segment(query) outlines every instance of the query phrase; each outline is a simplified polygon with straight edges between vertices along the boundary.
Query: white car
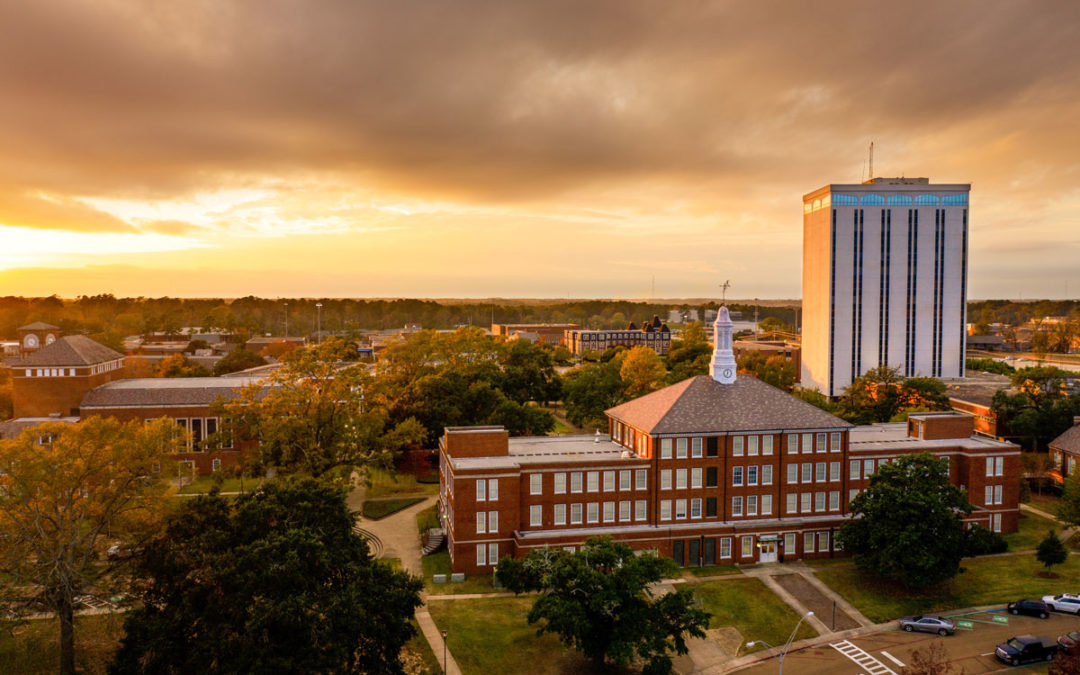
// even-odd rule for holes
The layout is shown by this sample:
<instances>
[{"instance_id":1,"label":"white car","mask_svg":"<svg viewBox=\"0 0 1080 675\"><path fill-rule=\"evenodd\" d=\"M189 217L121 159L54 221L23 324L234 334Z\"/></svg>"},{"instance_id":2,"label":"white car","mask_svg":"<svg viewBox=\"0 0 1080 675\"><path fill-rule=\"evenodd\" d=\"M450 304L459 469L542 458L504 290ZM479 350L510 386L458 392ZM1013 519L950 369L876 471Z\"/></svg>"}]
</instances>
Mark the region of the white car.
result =
<instances>
[{"instance_id":1,"label":"white car","mask_svg":"<svg viewBox=\"0 0 1080 675\"><path fill-rule=\"evenodd\" d=\"M1059 612L1066 612L1076 614L1080 614L1080 596L1073 594L1062 594L1057 596L1049 595L1045 596L1041 599L1052 609Z\"/></svg>"}]
</instances>

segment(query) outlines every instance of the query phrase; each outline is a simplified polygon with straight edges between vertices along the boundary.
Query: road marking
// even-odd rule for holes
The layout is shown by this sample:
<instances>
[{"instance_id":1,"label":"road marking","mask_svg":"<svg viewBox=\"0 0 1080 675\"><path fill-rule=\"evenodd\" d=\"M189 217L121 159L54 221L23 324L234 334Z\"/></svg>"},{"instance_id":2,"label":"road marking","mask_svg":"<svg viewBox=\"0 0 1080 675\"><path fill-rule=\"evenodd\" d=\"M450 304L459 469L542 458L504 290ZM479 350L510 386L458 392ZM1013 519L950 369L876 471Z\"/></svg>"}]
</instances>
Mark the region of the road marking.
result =
<instances>
[{"instance_id":1,"label":"road marking","mask_svg":"<svg viewBox=\"0 0 1080 675\"><path fill-rule=\"evenodd\" d=\"M906 667L905 664L885 650L881 650L881 654L887 658L892 661L897 665L902 668Z\"/></svg>"},{"instance_id":2,"label":"road marking","mask_svg":"<svg viewBox=\"0 0 1080 675\"><path fill-rule=\"evenodd\" d=\"M980 654L980 656L990 656L996 654L993 652L988 653Z\"/></svg>"},{"instance_id":3,"label":"road marking","mask_svg":"<svg viewBox=\"0 0 1080 675\"><path fill-rule=\"evenodd\" d=\"M830 646L861 667L869 675L897 675L897 673L885 665L880 661L849 641L846 640L835 643L831 643Z\"/></svg>"}]
</instances>

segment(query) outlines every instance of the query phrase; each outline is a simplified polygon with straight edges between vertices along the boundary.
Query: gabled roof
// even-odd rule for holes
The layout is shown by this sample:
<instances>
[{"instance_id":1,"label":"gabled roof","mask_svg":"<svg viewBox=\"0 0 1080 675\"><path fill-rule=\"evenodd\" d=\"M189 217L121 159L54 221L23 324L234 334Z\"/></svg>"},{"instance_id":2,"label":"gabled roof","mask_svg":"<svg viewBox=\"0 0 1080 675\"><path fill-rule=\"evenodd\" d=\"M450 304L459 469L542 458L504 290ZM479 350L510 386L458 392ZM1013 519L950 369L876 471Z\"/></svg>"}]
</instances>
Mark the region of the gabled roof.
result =
<instances>
[{"instance_id":1,"label":"gabled roof","mask_svg":"<svg viewBox=\"0 0 1080 675\"><path fill-rule=\"evenodd\" d=\"M196 406L209 405L220 398L231 400L239 396L239 390L252 384L263 382L263 378L225 376L221 377L169 378L138 378L117 380L100 385L85 394L80 405L81 410L101 408L132 406Z\"/></svg>"},{"instance_id":2,"label":"gabled roof","mask_svg":"<svg viewBox=\"0 0 1080 675\"><path fill-rule=\"evenodd\" d=\"M696 376L605 411L610 417L649 434L694 434L750 431L847 428L853 425L781 390L750 376L738 376L733 384L722 384L707 376Z\"/></svg>"},{"instance_id":3,"label":"gabled roof","mask_svg":"<svg viewBox=\"0 0 1080 675\"><path fill-rule=\"evenodd\" d=\"M23 331L44 330L59 330L59 327L39 321L17 328L17 330Z\"/></svg>"},{"instance_id":4,"label":"gabled roof","mask_svg":"<svg viewBox=\"0 0 1080 675\"><path fill-rule=\"evenodd\" d=\"M22 358L14 367L31 366L39 367L68 366L88 366L123 359L124 355L83 335L73 335L59 338L51 344Z\"/></svg>"},{"instance_id":5,"label":"gabled roof","mask_svg":"<svg viewBox=\"0 0 1080 675\"><path fill-rule=\"evenodd\" d=\"M1049 443L1049 447L1072 454L1080 455L1080 424L1075 424Z\"/></svg>"}]
</instances>

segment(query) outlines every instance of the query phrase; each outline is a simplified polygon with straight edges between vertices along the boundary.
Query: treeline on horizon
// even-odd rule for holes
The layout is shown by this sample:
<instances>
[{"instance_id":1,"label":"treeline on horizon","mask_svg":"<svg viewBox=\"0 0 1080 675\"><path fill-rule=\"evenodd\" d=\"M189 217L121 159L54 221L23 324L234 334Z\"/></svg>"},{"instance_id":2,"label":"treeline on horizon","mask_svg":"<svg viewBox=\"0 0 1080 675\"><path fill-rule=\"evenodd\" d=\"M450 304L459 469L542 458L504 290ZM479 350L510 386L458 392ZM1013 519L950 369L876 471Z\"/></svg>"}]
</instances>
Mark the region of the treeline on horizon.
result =
<instances>
[{"instance_id":1,"label":"treeline on horizon","mask_svg":"<svg viewBox=\"0 0 1080 675\"><path fill-rule=\"evenodd\" d=\"M423 328L449 329L464 325L488 326L492 323L575 323L588 328L624 328L632 321L638 324L656 314L665 322L670 310L715 309L720 303L685 304L622 300L537 300L534 305L515 301L443 301L414 299L268 298L119 298L106 294L63 299L56 296L32 298L11 296L0 297L0 338L15 339L17 327L39 320L57 325L66 333L85 333L108 344L121 337L154 333L178 334L185 326L232 333L242 338L263 334L284 335L287 315L290 335L299 336L314 335L319 315L316 303L321 303L321 326L324 331L347 336L358 331L401 328L407 324L420 324ZM980 325L998 322L1016 325L1047 316L1080 316L1080 301L1072 300L982 300L968 302L968 321ZM790 328L796 327L797 306L768 307L734 301L728 306L750 320L756 311L760 321L771 318Z\"/></svg>"}]
</instances>

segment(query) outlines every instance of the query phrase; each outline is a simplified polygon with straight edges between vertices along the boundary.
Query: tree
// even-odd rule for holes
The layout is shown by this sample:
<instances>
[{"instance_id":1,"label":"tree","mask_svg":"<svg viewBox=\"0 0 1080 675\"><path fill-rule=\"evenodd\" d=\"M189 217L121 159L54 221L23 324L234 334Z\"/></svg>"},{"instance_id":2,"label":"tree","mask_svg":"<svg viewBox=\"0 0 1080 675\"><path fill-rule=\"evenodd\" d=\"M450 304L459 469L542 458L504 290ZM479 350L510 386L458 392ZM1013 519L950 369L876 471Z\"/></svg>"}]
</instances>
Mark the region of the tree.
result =
<instances>
[{"instance_id":1,"label":"tree","mask_svg":"<svg viewBox=\"0 0 1080 675\"><path fill-rule=\"evenodd\" d=\"M284 354L293 350L298 347L297 343L289 340L277 340L264 347L260 352L261 356L280 360Z\"/></svg>"},{"instance_id":2,"label":"tree","mask_svg":"<svg viewBox=\"0 0 1080 675\"><path fill-rule=\"evenodd\" d=\"M210 370L202 365L191 362L184 354L177 353L161 361L158 365L156 371L156 376L165 378L184 377L210 377L212 374Z\"/></svg>"},{"instance_id":3,"label":"tree","mask_svg":"<svg viewBox=\"0 0 1080 675\"><path fill-rule=\"evenodd\" d=\"M45 423L26 430L15 440L0 441L0 567L0 573L10 580L0 587L29 599L22 607L54 611L60 623L61 673L75 673L74 608L76 595L112 596L113 584L119 583L119 567L101 559L110 540L121 539L129 550L137 550L140 542L155 530L166 504L169 453L180 449L185 434L169 420L121 423L111 418L90 417L79 424Z\"/></svg>"},{"instance_id":4,"label":"tree","mask_svg":"<svg viewBox=\"0 0 1080 675\"><path fill-rule=\"evenodd\" d=\"M184 351L184 353L191 354L195 354L196 351L201 350L211 349L211 345L206 341L200 338L197 338L190 341Z\"/></svg>"},{"instance_id":5,"label":"tree","mask_svg":"<svg viewBox=\"0 0 1080 675\"><path fill-rule=\"evenodd\" d=\"M1075 471L1065 478L1061 500L1058 507L1058 515L1059 519L1075 527L1080 527L1080 471Z\"/></svg>"},{"instance_id":6,"label":"tree","mask_svg":"<svg viewBox=\"0 0 1080 675\"><path fill-rule=\"evenodd\" d=\"M922 649L917 649L912 653L910 663L901 670L901 675L953 675L957 670L943 646L941 641L935 640Z\"/></svg>"},{"instance_id":7,"label":"tree","mask_svg":"<svg viewBox=\"0 0 1080 675\"><path fill-rule=\"evenodd\" d=\"M745 372L775 387L789 391L794 387L797 376L794 363L780 355L771 355L761 351L748 351L739 357L737 361L738 370Z\"/></svg>"},{"instance_id":8,"label":"tree","mask_svg":"<svg viewBox=\"0 0 1080 675\"><path fill-rule=\"evenodd\" d=\"M903 378L898 369L885 366L879 366L854 379L844 390L837 404L840 414L845 420L857 424L889 421L901 410L900 385Z\"/></svg>"},{"instance_id":9,"label":"tree","mask_svg":"<svg viewBox=\"0 0 1080 675\"><path fill-rule=\"evenodd\" d=\"M1045 566L1049 575L1052 566L1064 563L1068 557L1068 551L1060 539L1053 530L1049 530L1047 535L1040 543L1037 548L1036 555L1037 560Z\"/></svg>"},{"instance_id":10,"label":"tree","mask_svg":"<svg viewBox=\"0 0 1080 675\"><path fill-rule=\"evenodd\" d=\"M686 654L685 636L703 637L710 615L694 606L693 594L685 587L658 598L653 598L646 587L678 572L674 561L648 553L638 555L626 545L614 543L610 538L589 538L577 553L547 549L532 552L524 559L502 558L496 569L496 579L515 593L540 592L527 617L530 624L542 623L537 633L554 633L565 644L581 651L599 668L607 660L624 665L639 657L646 661L645 673L667 673L671 671L671 652Z\"/></svg>"},{"instance_id":11,"label":"tree","mask_svg":"<svg viewBox=\"0 0 1080 675\"><path fill-rule=\"evenodd\" d=\"M265 358L240 346L234 349L226 355L214 365L214 375L219 376L267 364L267 362Z\"/></svg>"},{"instance_id":12,"label":"tree","mask_svg":"<svg viewBox=\"0 0 1080 675\"><path fill-rule=\"evenodd\" d=\"M837 539L844 549L853 553L857 565L862 569L910 588L925 588L952 578L960 571L960 562L966 552L966 539L963 524L958 515L970 513L972 508L963 493L949 482L944 462L928 453L903 456L882 465L871 477L869 486L852 501L851 510L854 517L841 525Z\"/></svg>"},{"instance_id":13,"label":"tree","mask_svg":"<svg viewBox=\"0 0 1080 675\"><path fill-rule=\"evenodd\" d=\"M992 399L991 408L998 422L998 427L1006 437L1027 439L1030 450L1039 450L1071 426L1074 415L1080 414L1080 393L1069 396L1065 393L1064 383L1067 373L1054 367L1030 367L1017 370L1011 377L1011 382L1017 393L998 391Z\"/></svg>"},{"instance_id":14,"label":"tree","mask_svg":"<svg viewBox=\"0 0 1080 675\"><path fill-rule=\"evenodd\" d=\"M709 344L707 334L702 323L695 321L691 321L684 325L682 332L682 342L686 345Z\"/></svg>"},{"instance_id":15,"label":"tree","mask_svg":"<svg viewBox=\"0 0 1080 675\"><path fill-rule=\"evenodd\" d=\"M1077 675L1080 671L1080 649L1075 649L1071 651L1060 651L1047 670L1047 675Z\"/></svg>"},{"instance_id":16,"label":"tree","mask_svg":"<svg viewBox=\"0 0 1080 675\"><path fill-rule=\"evenodd\" d=\"M622 362L620 369L620 376L625 384L625 393L628 398L634 398L655 391L665 384L666 369L661 359L654 349L646 346L636 346L629 350Z\"/></svg>"},{"instance_id":17,"label":"tree","mask_svg":"<svg viewBox=\"0 0 1080 675\"><path fill-rule=\"evenodd\" d=\"M621 362L617 359L612 361L588 364L570 371L566 375L564 381L564 401L568 420L576 426L592 425L607 427L603 412L625 401L625 387L620 374Z\"/></svg>"},{"instance_id":18,"label":"tree","mask_svg":"<svg viewBox=\"0 0 1080 675\"><path fill-rule=\"evenodd\" d=\"M399 650L416 633L409 622L420 601L421 581L372 558L365 540L353 530L355 519L345 503L345 492L313 479L277 479L233 500L214 494L185 501L160 535L149 545L139 572L148 579L141 606L127 614L125 636L109 672L115 675L130 673L271 672L401 673Z\"/></svg>"}]
</instances>

